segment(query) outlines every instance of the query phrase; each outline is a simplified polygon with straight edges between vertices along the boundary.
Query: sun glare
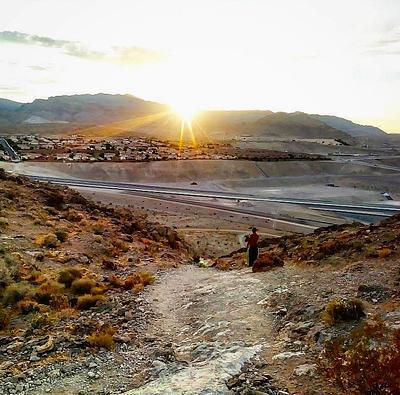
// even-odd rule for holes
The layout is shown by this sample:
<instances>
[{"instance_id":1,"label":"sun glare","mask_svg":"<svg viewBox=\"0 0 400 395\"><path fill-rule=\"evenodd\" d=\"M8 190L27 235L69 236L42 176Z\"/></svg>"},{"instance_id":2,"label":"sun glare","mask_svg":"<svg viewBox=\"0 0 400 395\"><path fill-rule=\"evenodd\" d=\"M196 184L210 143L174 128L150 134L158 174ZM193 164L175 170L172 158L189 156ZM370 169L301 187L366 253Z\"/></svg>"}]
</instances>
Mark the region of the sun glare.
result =
<instances>
[{"instance_id":1,"label":"sun glare","mask_svg":"<svg viewBox=\"0 0 400 395\"><path fill-rule=\"evenodd\" d=\"M188 123L192 122L193 119L198 112L198 110L193 106L189 103L181 103L172 106L172 111L183 121Z\"/></svg>"}]
</instances>

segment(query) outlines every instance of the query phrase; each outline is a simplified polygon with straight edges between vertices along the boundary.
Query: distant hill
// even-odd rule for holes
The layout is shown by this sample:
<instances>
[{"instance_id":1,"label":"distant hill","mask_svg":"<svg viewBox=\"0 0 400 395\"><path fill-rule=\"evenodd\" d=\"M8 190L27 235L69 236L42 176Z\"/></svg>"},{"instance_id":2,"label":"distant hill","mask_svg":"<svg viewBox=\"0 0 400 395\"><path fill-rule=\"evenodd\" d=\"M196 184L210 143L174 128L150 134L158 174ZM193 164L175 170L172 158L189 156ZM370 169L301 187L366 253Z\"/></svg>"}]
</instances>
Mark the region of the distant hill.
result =
<instances>
[{"instance_id":1,"label":"distant hill","mask_svg":"<svg viewBox=\"0 0 400 395\"><path fill-rule=\"evenodd\" d=\"M120 95L98 94L92 95L83 95L61 96L51 97L47 99L36 99L31 103L23 104L1 99L0 106L0 119L3 118L12 123L60 123L72 123L93 124L106 123L131 118L137 115L147 114L166 110L166 106L161 104L148 101L129 95Z\"/></svg>"},{"instance_id":2,"label":"distant hill","mask_svg":"<svg viewBox=\"0 0 400 395\"><path fill-rule=\"evenodd\" d=\"M23 104L21 103L6 99L0 98L0 110L14 111L15 110L22 106Z\"/></svg>"},{"instance_id":3,"label":"distant hill","mask_svg":"<svg viewBox=\"0 0 400 395\"><path fill-rule=\"evenodd\" d=\"M325 115L311 114L311 118L312 117L332 127L345 132L354 137L384 137L387 135L384 131L377 127L367 125L363 125L357 124L347 119L341 118L335 116Z\"/></svg>"},{"instance_id":4,"label":"distant hill","mask_svg":"<svg viewBox=\"0 0 400 395\"><path fill-rule=\"evenodd\" d=\"M115 95L100 93L66 96L57 96L46 99L37 99L30 103L24 104L5 99L0 99L0 132L13 133L29 130L51 129L65 133L76 131L86 132L90 126L89 134L111 135L138 134L170 138L176 138L180 128L180 121L174 114L168 113L168 105L149 101L130 95ZM228 138L244 135L266 138L298 139L313 138L338 139L349 142L355 137L369 138L387 136L384 132L378 128L356 124L348 120L332 116L312 115L300 112L290 113L255 110L248 111L204 111L196 117L193 128L197 136L205 135L215 137L223 135Z\"/></svg>"},{"instance_id":5,"label":"distant hill","mask_svg":"<svg viewBox=\"0 0 400 395\"><path fill-rule=\"evenodd\" d=\"M314 118L307 114L299 112L291 113L278 112L273 114L272 112L255 121L241 124L236 127L237 132L266 137L283 138L295 138L299 139L304 138L324 138L348 140L350 136L348 134Z\"/></svg>"}]
</instances>

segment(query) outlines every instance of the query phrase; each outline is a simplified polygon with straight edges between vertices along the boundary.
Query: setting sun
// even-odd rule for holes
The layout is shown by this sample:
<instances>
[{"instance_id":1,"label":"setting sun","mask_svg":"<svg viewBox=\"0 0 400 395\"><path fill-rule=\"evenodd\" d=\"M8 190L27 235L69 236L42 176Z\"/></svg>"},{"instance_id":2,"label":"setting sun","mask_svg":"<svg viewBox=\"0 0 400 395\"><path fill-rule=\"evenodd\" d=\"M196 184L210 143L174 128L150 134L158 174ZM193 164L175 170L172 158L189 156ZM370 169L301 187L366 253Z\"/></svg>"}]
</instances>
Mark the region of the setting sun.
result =
<instances>
[{"instance_id":1,"label":"setting sun","mask_svg":"<svg viewBox=\"0 0 400 395\"><path fill-rule=\"evenodd\" d=\"M199 111L198 109L197 109L189 103L178 103L180 104L175 104L171 106L173 112L183 121L189 123L192 121L195 116Z\"/></svg>"}]
</instances>

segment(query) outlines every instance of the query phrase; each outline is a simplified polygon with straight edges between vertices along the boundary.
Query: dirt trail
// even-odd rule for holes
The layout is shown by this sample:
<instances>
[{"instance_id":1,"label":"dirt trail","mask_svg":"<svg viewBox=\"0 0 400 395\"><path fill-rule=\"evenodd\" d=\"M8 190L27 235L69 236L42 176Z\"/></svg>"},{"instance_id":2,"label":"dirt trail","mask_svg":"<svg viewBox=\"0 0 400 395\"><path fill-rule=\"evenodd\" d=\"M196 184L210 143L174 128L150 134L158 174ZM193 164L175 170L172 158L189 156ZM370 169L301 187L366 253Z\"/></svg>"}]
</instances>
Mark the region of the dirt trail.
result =
<instances>
[{"instance_id":1,"label":"dirt trail","mask_svg":"<svg viewBox=\"0 0 400 395\"><path fill-rule=\"evenodd\" d=\"M161 336L171 342L175 355L172 363L156 362L156 379L138 389L128 391L126 395L143 394L227 394L232 393L226 386L226 381L240 372L243 365L268 346L272 324L261 304L256 304L265 298L271 291L259 277L264 274L254 275L247 269L234 272L224 272L194 267L187 267L165 274L148 296L158 318L150 330L155 337Z\"/></svg>"}]
</instances>

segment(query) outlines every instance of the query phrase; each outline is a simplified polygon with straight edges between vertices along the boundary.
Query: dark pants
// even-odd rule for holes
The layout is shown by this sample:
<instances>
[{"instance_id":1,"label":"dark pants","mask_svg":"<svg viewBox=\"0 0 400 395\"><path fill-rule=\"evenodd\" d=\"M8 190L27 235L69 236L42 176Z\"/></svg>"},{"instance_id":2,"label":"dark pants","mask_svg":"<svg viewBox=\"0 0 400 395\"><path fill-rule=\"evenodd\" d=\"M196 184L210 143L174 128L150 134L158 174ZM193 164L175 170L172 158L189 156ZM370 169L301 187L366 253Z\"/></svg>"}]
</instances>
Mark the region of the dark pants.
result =
<instances>
[{"instance_id":1,"label":"dark pants","mask_svg":"<svg viewBox=\"0 0 400 395\"><path fill-rule=\"evenodd\" d=\"M250 267L252 267L258 256L258 247L249 247L248 252L248 262Z\"/></svg>"}]
</instances>

